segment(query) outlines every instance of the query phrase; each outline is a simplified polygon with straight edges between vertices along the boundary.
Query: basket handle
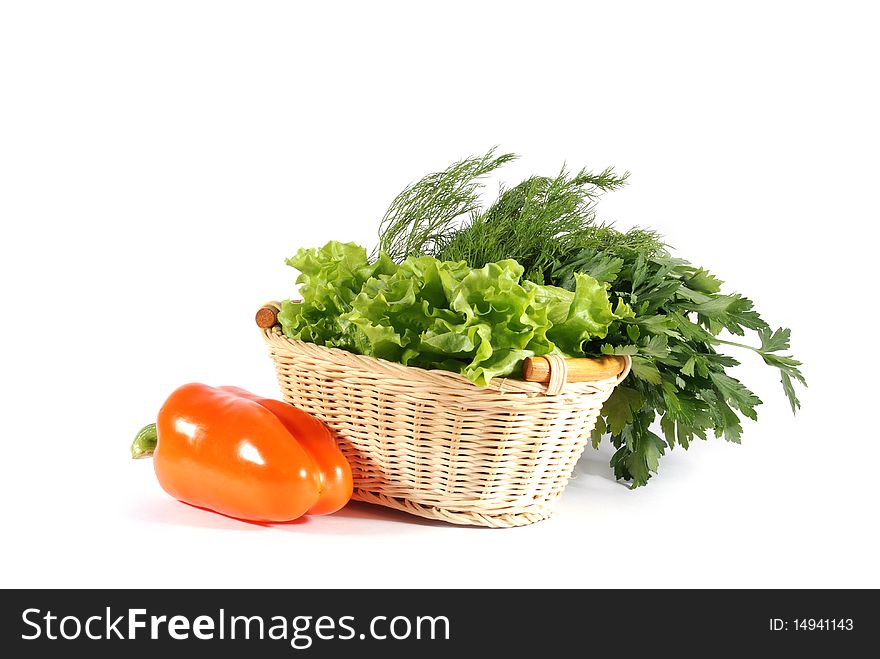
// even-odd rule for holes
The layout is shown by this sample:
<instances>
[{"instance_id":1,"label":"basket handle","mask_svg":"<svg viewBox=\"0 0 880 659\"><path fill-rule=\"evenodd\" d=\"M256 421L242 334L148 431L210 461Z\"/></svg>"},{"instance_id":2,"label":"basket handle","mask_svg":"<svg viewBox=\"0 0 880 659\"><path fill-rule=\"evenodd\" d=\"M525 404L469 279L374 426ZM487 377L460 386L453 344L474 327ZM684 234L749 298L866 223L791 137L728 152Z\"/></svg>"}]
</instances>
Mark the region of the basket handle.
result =
<instances>
[{"instance_id":1,"label":"basket handle","mask_svg":"<svg viewBox=\"0 0 880 659\"><path fill-rule=\"evenodd\" d=\"M561 382L577 383L598 381L621 375L628 370L629 361L625 356L608 355L598 358L562 358L556 355L525 358L522 368L523 379L531 382L550 383L554 376L561 370Z\"/></svg>"},{"instance_id":2,"label":"basket handle","mask_svg":"<svg viewBox=\"0 0 880 659\"><path fill-rule=\"evenodd\" d=\"M262 329L269 329L275 326L278 322L277 317L281 307L279 302L271 301L261 306L256 313L255 317L255 321L258 327Z\"/></svg>"},{"instance_id":3,"label":"basket handle","mask_svg":"<svg viewBox=\"0 0 880 659\"><path fill-rule=\"evenodd\" d=\"M555 390L561 384L599 381L624 374L629 369L629 359L623 356L606 355L600 358L563 358L556 355L525 358L522 367L522 376L525 381L540 383L552 383ZM278 324L277 317L281 307L280 303L273 301L262 305L256 313L255 320L257 326L264 330L269 329Z\"/></svg>"}]
</instances>

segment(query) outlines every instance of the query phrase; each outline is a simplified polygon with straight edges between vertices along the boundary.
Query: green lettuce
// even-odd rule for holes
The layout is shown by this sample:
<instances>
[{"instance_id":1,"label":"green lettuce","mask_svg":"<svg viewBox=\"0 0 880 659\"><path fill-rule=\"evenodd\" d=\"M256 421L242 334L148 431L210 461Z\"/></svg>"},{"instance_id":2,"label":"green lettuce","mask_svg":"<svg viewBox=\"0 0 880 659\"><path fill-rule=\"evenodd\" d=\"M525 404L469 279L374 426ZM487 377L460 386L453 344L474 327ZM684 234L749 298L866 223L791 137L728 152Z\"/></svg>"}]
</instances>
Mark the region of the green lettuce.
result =
<instances>
[{"instance_id":1,"label":"green lettuce","mask_svg":"<svg viewBox=\"0 0 880 659\"><path fill-rule=\"evenodd\" d=\"M301 249L285 262L300 271L297 282L303 303L284 301L278 319L285 334L293 338L331 347L337 347L363 354L369 354L369 346L363 342L363 338L350 331L342 320L342 315L351 309L351 305L367 281L374 277L393 273L397 267L384 253L374 262L370 262L365 249L355 244L331 241L319 249Z\"/></svg>"},{"instance_id":2,"label":"green lettuce","mask_svg":"<svg viewBox=\"0 0 880 659\"><path fill-rule=\"evenodd\" d=\"M495 377L511 375L526 357L554 353L569 356L584 356L584 343L595 338L603 338L615 317L604 285L588 275L577 273L575 291L523 281L523 267L514 260L506 260L471 269L463 262L440 261L430 256L412 256L398 265L381 252L375 261L370 261L363 247L331 241L319 249L303 249L286 262L299 270L301 303L284 302L278 319L286 336L423 368L438 368L462 373L477 385L486 385Z\"/></svg>"}]
</instances>

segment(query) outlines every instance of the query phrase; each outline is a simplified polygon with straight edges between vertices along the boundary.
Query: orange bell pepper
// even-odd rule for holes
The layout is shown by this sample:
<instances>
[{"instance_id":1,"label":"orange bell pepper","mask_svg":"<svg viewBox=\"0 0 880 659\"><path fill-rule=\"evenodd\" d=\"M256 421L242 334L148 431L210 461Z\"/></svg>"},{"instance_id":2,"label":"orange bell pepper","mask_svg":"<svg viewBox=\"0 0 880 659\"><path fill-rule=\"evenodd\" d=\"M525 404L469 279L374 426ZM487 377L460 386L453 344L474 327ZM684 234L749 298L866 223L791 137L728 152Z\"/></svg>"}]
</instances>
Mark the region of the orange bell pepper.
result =
<instances>
[{"instance_id":1,"label":"orange bell pepper","mask_svg":"<svg viewBox=\"0 0 880 659\"><path fill-rule=\"evenodd\" d=\"M244 520L268 522L290 521L306 514L329 514L344 506L352 495L352 478L349 464L339 450L329 429L316 418L284 402L263 398L236 387L212 387L192 382L175 390L160 409L156 423L146 427L139 433L132 446L132 457L153 457L155 473L163 490L184 502Z\"/></svg>"}]
</instances>

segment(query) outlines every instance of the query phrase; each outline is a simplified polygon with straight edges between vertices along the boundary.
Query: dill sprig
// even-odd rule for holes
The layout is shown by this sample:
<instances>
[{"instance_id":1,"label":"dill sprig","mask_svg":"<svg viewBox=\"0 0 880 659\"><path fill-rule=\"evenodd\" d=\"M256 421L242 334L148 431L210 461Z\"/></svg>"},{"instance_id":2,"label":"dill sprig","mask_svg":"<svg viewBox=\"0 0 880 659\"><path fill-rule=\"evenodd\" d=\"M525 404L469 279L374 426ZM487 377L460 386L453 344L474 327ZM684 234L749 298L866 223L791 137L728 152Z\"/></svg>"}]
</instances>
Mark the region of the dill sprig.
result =
<instances>
[{"instance_id":1,"label":"dill sprig","mask_svg":"<svg viewBox=\"0 0 880 659\"><path fill-rule=\"evenodd\" d=\"M501 187L497 199L486 210L480 208L479 197L485 175L515 158L514 154L496 155L494 148L482 156L466 158L439 172L430 174L407 187L392 202L380 224L378 249L399 262L412 255L432 255L442 260L465 261L474 268L512 257L525 266L526 278L542 283L554 264L571 252L586 246L597 246L612 235L611 228L595 226L595 202L602 193L625 185L629 173L618 174L610 167L596 173L583 169L570 176L564 166L556 177L533 176L508 189Z\"/></svg>"},{"instance_id":2,"label":"dill sprig","mask_svg":"<svg viewBox=\"0 0 880 659\"><path fill-rule=\"evenodd\" d=\"M456 220L479 210L479 196L483 183L483 177L504 164L516 158L514 154L508 153L496 156L494 147L481 157L469 157L455 163L443 171L430 174L405 188L392 202L381 221L379 229L380 237L378 249L386 253L394 260L400 262L410 255L431 253L438 242L444 240L456 227Z\"/></svg>"},{"instance_id":3,"label":"dill sprig","mask_svg":"<svg viewBox=\"0 0 880 659\"><path fill-rule=\"evenodd\" d=\"M470 220L451 235L445 235L435 242L437 248L434 255L442 260L465 261L475 267L513 257L524 267L527 279L543 283L550 267L565 254L583 245L594 234L595 202L602 192L619 188L625 184L629 172L619 175L610 167L597 174L583 169L571 177L564 167L556 177L533 176L509 189L502 188L496 201L483 212L472 214Z\"/></svg>"}]
</instances>

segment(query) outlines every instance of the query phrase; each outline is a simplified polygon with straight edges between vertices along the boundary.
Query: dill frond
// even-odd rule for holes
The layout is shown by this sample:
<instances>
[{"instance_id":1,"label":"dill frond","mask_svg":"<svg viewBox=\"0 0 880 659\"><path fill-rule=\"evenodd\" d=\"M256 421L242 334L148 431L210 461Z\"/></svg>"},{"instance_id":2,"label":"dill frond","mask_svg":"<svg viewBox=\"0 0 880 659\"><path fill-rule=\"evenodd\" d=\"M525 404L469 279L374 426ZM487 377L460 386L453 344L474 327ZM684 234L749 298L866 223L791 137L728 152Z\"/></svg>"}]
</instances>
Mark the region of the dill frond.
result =
<instances>
[{"instance_id":1,"label":"dill frond","mask_svg":"<svg viewBox=\"0 0 880 659\"><path fill-rule=\"evenodd\" d=\"M434 255L443 260L463 260L473 267L481 267L487 263L513 257L524 266L527 278L542 284L547 272L555 261L581 244L593 232L595 221L595 201L603 191L618 188L625 184L628 174L616 175L611 167L596 175L584 169L572 176L563 168L555 178L533 176L509 189L502 188L496 201L484 213L472 213L470 221L450 235L439 237Z\"/></svg>"},{"instance_id":2,"label":"dill frond","mask_svg":"<svg viewBox=\"0 0 880 659\"><path fill-rule=\"evenodd\" d=\"M636 227L625 232L621 232L608 224L599 224L585 228L578 242L574 247L578 249L591 249L619 257L629 257L639 254L651 257L664 253L667 247L661 235L655 231Z\"/></svg>"},{"instance_id":3,"label":"dill frond","mask_svg":"<svg viewBox=\"0 0 880 659\"><path fill-rule=\"evenodd\" d=\"M571 176L564 166L555 177L533 176L510 188L500 187L498 197L485 209L480 208L479 197L485 175L515 158L514 154L495 155L495 148L482 156L466 158L439 172L430 174L409 186L394 199L380 224L378 248L398 263L411 255L427 254L446 261L463 261L473 267L512 258L525 267L525 278L540 283L555 283L560 265L581 258L580 252L585 249L623 255L634 252L653 253L664 248L658 234L637 229L624 233L596 221L595 205L602 193L619 188L626 184L629 173L617 174L611 166L597 173L582 168Z\"/></svg>"},{"instance_id":4,"label":"dill frond","mask_svg":"<svg viewBox=\"0 0 880 659\"><path fill-rule=\"evenodd\" d=\"M405 188L392 202L380 223L378 249L385 252L394 260L399 262L411 255L432 253L437 243L445 238L456 227L456 220L479 210L479 196L485 175L517 157L510 152L496 156L494 147L481 157L470 157L455 163L443 171L430 174Z\"/></svg>"}]
</instances>

